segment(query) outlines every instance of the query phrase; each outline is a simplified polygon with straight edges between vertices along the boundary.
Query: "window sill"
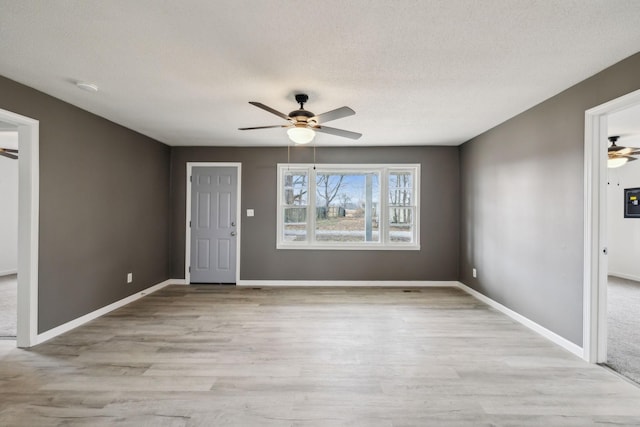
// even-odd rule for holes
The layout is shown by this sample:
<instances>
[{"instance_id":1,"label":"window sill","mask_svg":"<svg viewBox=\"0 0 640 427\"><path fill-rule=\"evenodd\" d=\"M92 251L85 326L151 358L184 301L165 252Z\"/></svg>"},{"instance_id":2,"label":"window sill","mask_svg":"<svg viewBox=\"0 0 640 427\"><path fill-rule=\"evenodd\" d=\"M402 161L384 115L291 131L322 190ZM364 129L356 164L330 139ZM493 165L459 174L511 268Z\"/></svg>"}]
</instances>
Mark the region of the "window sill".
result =
<instances>
[{"instance_id":1,"label":"window sill","mask_svg":"<svg viewBox=\"0 0 640 427\"><path fill-rule=\"evenodd\" d=\"M279 250L344 250L357 251L361 250L366 251L372 250L383 251L395 251L399 250L404 251L410 250L414 251L418 251L421 249L420 245L413 244L401 245L384 245L380 244L372 245L346 245L342 244L338 245L326 244L315 244L313 245L304 243L300 244L285 244L279 243L275 248Z\"/></svg>"}]
</instances>

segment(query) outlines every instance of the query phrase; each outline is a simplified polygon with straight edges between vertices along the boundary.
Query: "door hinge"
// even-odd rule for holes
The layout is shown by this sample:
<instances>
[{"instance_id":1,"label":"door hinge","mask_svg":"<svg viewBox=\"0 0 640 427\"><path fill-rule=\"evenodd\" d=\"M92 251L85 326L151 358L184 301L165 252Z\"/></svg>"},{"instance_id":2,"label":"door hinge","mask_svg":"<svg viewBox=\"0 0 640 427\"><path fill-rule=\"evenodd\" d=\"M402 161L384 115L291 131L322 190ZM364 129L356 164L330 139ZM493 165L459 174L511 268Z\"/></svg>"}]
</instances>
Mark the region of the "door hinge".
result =
<instances>
[{"instance_id":1,"label":"door hinge","mask_svg":"<svg viewBox=\"0 0 640 427\"><path fill-rule=\"evenodd\" d=\"M192 176L189 177L190 182L192 182Z\"/></svg>"},{"instance_id":2,"label":"door hinge","mask_svg":"<svg viewBox=\"0 0 640 427\"><path fill-rule=\"evenodd\" d=\"M189 222L189 227L191 228L192 227L191 223L191 219Z\"/></svg>"},{"instance_id":3,"label":"door hinge","mask_svg":"<svg viewBox=\"0 0 640 427\"><path fill-rule=\"evenodd\" d=\"M189 266L188 269L189 273L191 273L191 266Z\"/></svg>"}]
</instances>

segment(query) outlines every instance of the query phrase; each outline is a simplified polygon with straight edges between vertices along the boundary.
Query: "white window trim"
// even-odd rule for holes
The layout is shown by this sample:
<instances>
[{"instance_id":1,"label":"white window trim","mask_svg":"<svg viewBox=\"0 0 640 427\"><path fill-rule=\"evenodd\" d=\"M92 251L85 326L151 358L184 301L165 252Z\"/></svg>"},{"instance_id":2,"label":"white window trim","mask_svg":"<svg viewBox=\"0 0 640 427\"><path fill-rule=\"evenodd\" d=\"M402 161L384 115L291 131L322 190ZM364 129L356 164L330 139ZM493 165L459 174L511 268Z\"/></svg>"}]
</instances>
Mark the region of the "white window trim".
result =
<instances>
[{"instance_id":1,"label":"white window trim","mask_svg":"<svg viewBox=\"0 0 640 427\"><path fill-rule=\"evenodd\" d=\"M277 164L277 204L276 249L313 250L420 250L420 164L303 164ZM376 172L380 174L380 197L379 222L380 242L370 242L342 244L337 244L333 242L315 242L315 215L311 214L316 211L316 198L315 175L317 171L326 172ZM415 209L414 216L413 242L409 243L389 242L388 215L388 180L389 172L408 171L414 175L413 194L414 203L411 207ZM283 178L285 173L293 170L305 171L309 175L307 214L307 240L300 242L283 241Z\"/></svg>"}]
</instances>

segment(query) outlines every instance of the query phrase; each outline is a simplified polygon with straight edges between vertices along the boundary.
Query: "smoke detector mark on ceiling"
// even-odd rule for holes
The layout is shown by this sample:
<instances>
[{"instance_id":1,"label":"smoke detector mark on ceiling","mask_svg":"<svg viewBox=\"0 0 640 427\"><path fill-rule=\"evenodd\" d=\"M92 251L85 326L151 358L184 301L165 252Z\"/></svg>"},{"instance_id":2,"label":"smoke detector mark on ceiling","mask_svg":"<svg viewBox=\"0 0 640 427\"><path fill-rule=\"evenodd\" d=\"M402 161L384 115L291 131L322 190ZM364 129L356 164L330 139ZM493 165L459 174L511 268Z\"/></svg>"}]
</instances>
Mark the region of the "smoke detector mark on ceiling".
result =
<instances>
[{"instance_id":1,"label":"smoke detector mark on ceiling","mask_svg":"<svg viewBox=\"0 0 640 427\"><path fill-rule=\"evenodd\" d=\"M92 93L98 92L99 89L97 85L93 83L83 82L78 81L80 82L76 82L76 86L81 89L90 92L94 92Z\"/></svg>"}]
</instances>

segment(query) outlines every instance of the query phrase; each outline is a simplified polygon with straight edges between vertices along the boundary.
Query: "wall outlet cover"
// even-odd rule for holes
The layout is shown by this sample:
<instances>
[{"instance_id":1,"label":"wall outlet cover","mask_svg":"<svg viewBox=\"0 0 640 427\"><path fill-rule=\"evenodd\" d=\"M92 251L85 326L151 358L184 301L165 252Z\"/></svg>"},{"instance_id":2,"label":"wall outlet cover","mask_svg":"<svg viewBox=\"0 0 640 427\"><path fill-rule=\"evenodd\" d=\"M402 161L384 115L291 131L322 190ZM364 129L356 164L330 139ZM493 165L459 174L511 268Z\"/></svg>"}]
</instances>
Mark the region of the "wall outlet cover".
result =
<instances>
[{"instance_id":1,"label":"wall outlet cover","mask_svg":"<svg viewBox=\"0 0 640 427\"><path fill-rule=\"evenodd\" d=\"M132 283L133 281L133 275L132 273L128 273L127 276L127 283Z\"/></svg>"}]
</instances>

